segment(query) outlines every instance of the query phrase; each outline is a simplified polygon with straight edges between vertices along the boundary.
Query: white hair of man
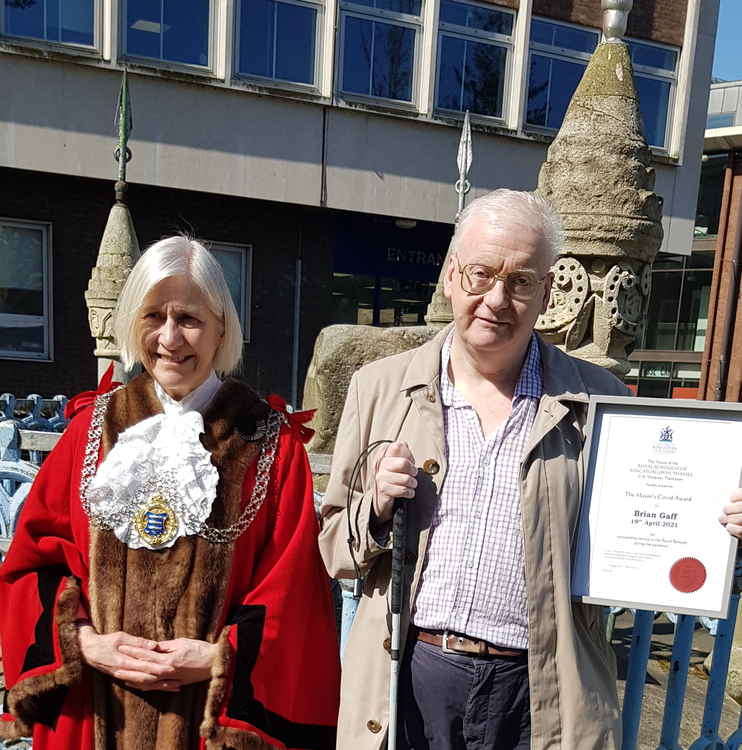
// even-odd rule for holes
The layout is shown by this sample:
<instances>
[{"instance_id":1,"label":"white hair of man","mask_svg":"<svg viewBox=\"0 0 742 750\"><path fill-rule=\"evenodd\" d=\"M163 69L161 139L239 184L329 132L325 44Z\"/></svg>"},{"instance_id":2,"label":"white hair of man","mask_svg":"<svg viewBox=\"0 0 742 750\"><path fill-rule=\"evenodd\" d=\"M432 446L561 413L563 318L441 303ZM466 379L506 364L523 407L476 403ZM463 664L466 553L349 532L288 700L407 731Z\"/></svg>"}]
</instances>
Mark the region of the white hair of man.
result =
<instances>
[{"instance_id":1,"label":"white hair of man","mask_svg":"<svg viewBox=\"0 0 742 750\"><path fill-rule=\"evenodd\" d=\"M545 244L546 259L551 267L561 250L563 239L562 225L560 218L548 200L534 192L518 191L503 188L492 191L472 201L461 213L455 228L453 246L455 251L464 228L474 217L483 217L492 231L515 223L527 226L541 233Z\"/></svg>"},{"instance_id":2,"label":"white hair of man","mask_svg":"<svg viewBox=\"0 0 742 750\"><path fill-rule=\"evenodd\" d=\"M121 360L127 371L143 360L143 354L139 323L141 307L148 293L164 279L175 276L184 276L190 279L204 296L209 308L224 324L224 333L213 363L214 369L221 374L229 374L236 369L242 356L243 334L238 315L221 268L214 256L200 243L183 235L179 235L160 240L149 247L134 266L127 279L120 295L114 316L114 332L121 349Z\"/></svg>"}]
</instances>

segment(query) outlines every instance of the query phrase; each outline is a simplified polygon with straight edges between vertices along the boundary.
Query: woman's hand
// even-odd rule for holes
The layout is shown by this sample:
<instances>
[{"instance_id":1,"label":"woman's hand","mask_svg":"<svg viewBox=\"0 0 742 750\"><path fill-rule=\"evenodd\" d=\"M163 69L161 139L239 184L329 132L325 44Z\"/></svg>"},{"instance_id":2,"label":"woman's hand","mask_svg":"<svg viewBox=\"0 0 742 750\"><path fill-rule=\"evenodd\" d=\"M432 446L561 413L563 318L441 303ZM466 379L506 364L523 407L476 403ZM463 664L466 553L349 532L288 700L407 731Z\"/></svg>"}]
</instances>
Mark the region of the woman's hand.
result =
<instances>
[{"instance_id":1,"label":"woman's hand","mask_svg":"<svg viewBox=\"0 0 742 750\"><path fill-rule=\"evenodd\" d=\"M131 657L156 666L169 669L167 682L175 681L180 685L189 684L206 680L210 678L212 665L217 651L217 645L199 640L184 638L179 638L174 640L158 642L154 650L135 645L123 644L120 647L121 652Z\"/></svg>"},{"instance_id":2,"label":"woman's hand","mask_svg":"<svg viewBox=\"0 0 742 750\"><path fill-rule=\"evenodd\" d=\"M719 519L722 524L731 535L736 537L742 539L742 489L738 489L731 493L728 504L724 506L723 512Z\"/></svg>"},{"instance_id":3,"label":"woman's hand","mask_svg":"<svg viewBox=\"0 0 742 750\"><path fill-rule=\"evenodd\" d=\"M159 690L178 692L181 683L174 675L175 671L172 666L155 660L140 658L139 654L153 654L158 642L133 636L122 631L100 636L91 625L81 625L78 630L79 640L83 659L88 665L101 672L123 681L131 687L144 691Z\"/></svg>"}]
</instances>

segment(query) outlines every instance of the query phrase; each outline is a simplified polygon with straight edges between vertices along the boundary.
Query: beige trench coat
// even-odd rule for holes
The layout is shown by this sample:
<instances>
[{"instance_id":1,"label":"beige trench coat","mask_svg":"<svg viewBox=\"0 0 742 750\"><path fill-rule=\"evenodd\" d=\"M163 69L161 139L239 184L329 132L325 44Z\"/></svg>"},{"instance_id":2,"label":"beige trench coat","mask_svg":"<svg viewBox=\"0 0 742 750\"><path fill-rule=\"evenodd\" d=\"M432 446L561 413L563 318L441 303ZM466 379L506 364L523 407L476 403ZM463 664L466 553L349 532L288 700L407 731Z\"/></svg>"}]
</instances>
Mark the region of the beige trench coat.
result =
<instances>
[{"instance_id":1,"label":"beige trench coat","mask_svg":"<svg viewBox=\"0 0 742 750\"><path fill-rule=\"evenodd\" d=\"M620 726L613 652L605 637L600 608L575 602L570 597L570 567L584 473L584 428L590 394L627 395L628 389L606 370L571 357L542 341L543 393L521 467L521 499L529 625L529 667L532 734L531 750L619 750ZM357 456L373 441L384 438L408 442L419 468L429 458L441 465L433 477L419 471L416 498L411 504L405 581L409 591L402 617L404 639L426 552L432 515L447 469L439 380L440 353L448 328L431 341L416 349L369 364L353 375L337 438L331 478L325 498L320 549L329 572L334 578L354 578L353 565L348 548L348 516L345 510L348 485ZM388 717L389 644L390 626L389 604L390 550L379 546L369 532L374 455L366 464L352 499L351 516L356 543L356 556L365 579L363 595L344 655L337 750L379 750L385 746Z\"/></svg>"}]
</instances>

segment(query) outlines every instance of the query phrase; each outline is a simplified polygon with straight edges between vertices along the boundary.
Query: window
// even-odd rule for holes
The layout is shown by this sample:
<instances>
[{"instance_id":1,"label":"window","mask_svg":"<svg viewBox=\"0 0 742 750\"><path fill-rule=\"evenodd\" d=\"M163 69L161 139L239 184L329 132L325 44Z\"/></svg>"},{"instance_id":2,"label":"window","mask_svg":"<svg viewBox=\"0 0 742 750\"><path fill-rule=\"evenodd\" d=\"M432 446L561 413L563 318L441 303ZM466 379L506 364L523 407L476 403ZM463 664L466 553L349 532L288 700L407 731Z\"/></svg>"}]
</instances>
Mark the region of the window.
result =
<instances>
[{"instance_id":1,"label":"window","mask_svg":"<svg viewBox=\"0 0 742 750\"><path fill-rule=\"evenodd\" d=\"M707 330L709 298L713 272L714 252L694 252L690 257L660 254L652 267L652 285L641 345L643 350L669 350L703 352Z\"/></svg>"},{"instance_id":2,"label":"window","mask_svg":"<svg viewBox=\"0 0 742 750\"><path fill-rule=\"evenodd\" d=\"M526 124L556 131L560 127L570 101L580 81L592 53L601 39L598 32L534 18L531 23L531 46L528 97Z\"/></svg>"},{"instance_id":3,"label":"window","mask_svg":"<svg viewBox=\"0 0 742 750\"><path fill-rule=\"evenodd\" d=\"M0 219L0 357L39 359L49 359L51 355L50 307L50 225L44 224Z\"/></svg>"},{"instance_id":4,"label":"window","mask_svg":"<svg viewBox=\"0 0 742 750\"><path fill-rule=\"evenodd\" d=\"M125 32L125 55L205 67L210 65L210 49L211 7L210 0L126 0L124 4Z\"/></svg>"},{"instance_id":5,"label":"window","mask_svg":"<svg viewBox=\"0 0 742 750\"><path fill-rule=\"evenodd\" d=\"M455 0L442 0L440 8L440 26L438 52L438 77L436 104L439 109L461 111L469 110L473 113L498 117L503 117L505 89L514 18L514 13Z\"/></svg>"},{"instance_id":6,"label":"window","mask_svg":"<svg viewBox=\"0 0 742 750\"><path fill-rule=\"evenodd\" d=\"M356 2L341 2L342 54L340 90L346 93L406 102L413 102L415 55L420 26L421 0L356 0Z\"/></svg>"},{"instance_id":7,"label":"window","mask_svg":"<svg viewBox=\"0 0 742 750\"><path fill-rule=\"evenodd\" d=\"M219 244L204 242L221 266L241 323L245 342L249 342L250 338L251 275L252 267L252 247L226 244Z\"/></svg>"},{"instance_id":8,"label":"window","mask_svg":"<svg viewBox=\"0 0 742 750\"><path fill-rule=\"evenodd\" d=\"M3 23L2 29L3 35L40 40L47 42L77 45L92 47L94 43L95 0L4 0L1 11Z\"/></svg>"},{"instance_id":9,"label":"window","mask_svg":"<svg viewBox=\"0 0 742 750\"><path fill-rule=\"evenodd\" d=\"M581 79L588 62L600 39L599 32L534 18L531 25L531 45L528 102L526 121L528 125L556 131L561 125L570 101ZM627 39L634 69L634 76L647 142L657 148L666 148L668 127L672 111L678 54L676 49L653 43L639 42Z\"/></svg>"},{"instance_id":10,"label":"window","mask_svg":"<svg viewBox=\"0 0 742 750\"><path fill-rule=\"evenodd\" d=\"M736 113L732 112L725 113L709 113L707 119L707 128L711 129L718 128L731 127L735 125Z\"/></svg>"},{"instance_id":11,"label":"window","mask_svg":"<svg viewBox=\"0 0 742 750\"><path fill-rule=\"evenodd\" d=\"M237 74L311 85L315 85L317 51L317 34L320 6L308 2L276 0L241 0L238 5L239 53L237 64Z\"/></svg>"},{"instance_id":12,"label":"window","mask_svg":"<svg viewBox=\"0 0 742 750\"><path fill-rule=\"evenodd\" d=\"M668 47L627 39L634 69L634 80L639 99L646 139L649 145L659 148L666 148L668 127L672 113L678 55L678 51Z\"/></svg>"}]
</instances>

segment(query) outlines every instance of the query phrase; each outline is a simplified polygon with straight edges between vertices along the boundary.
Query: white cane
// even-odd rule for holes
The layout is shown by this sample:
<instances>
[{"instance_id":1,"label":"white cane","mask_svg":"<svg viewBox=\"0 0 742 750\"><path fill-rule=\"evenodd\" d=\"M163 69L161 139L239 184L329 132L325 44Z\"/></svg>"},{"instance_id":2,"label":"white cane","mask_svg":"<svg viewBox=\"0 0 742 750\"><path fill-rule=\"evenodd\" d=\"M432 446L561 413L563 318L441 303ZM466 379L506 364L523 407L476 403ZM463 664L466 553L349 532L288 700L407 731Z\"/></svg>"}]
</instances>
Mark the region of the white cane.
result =
<instances>
[{"instance_id":1,"label":"white cane","mask_svg":"<svg viewBox=\"0 0 742 750\"><path fill-rule=\"evenodd\" d=\"M398 705L398 689L400 666L401 614L404 593L403 588L403 575L406 539L407 509L405 500L397 500L393 521L392 540L393 538L391 582L391 610L392 626L390 654L391 658L391 664L389 690L389 717L387 746L388 750L396 750Z\"/></svg>"}]
</instances>

